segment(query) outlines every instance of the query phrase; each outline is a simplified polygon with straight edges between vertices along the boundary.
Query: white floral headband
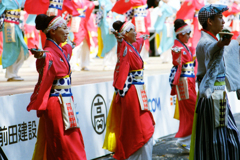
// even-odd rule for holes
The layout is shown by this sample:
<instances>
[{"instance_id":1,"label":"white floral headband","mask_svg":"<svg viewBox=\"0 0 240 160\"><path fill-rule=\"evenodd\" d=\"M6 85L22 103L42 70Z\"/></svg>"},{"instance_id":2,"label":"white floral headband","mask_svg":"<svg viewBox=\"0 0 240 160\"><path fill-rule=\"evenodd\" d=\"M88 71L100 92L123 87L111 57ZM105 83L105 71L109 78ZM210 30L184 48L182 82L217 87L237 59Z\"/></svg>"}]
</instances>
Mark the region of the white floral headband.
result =
<instances>
[{"instance_id":1,"label":"white floral headband","mask_svg":"<svg viewBox=\"0 0 240 160\"><path fill-rule=\"evenodd\" d=\"M130 30L135 28L135 27L129 20L127 23L126 21L120 29L120 34L124 35L125 33L130 31Z\"/></svg>"},{"instance_id":2,"label":"white floral headband","mask_svg":"<svg viewBox=\"0 0 240 160\"><path fill-rule=\"evenodd\" d=\"M189 25L187 24L177 29L175 33L177 35L181 33L184 35L187 33L190 33L191 31L191 29Z\"/></svg>"},{"instance_id":3,"label":"white floral headband","mask_svg":"<svg viewBox=\"0 0 240 160\"><path fill-rule=\"evenodd\" d=\"M66 25L66 21L61 17L59 16L57 17L56 17L52 20L50 22L48 26L44 31L45 34L47 34L52 28L53 30L58 29L56 28L63 26L61 25L65 23Z\"/></svg>"}]
</instances>

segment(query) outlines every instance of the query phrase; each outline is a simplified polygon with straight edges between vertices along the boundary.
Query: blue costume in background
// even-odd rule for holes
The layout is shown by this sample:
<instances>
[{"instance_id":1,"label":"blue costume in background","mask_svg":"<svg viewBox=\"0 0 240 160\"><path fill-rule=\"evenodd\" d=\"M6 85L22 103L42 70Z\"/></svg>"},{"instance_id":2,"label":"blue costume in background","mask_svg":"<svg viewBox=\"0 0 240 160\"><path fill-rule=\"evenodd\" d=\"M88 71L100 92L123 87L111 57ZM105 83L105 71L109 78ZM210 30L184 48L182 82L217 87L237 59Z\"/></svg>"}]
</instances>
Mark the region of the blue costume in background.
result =
<instances>
[{"instance_id":1,"label":"blue costume in background","mask_svg":"<svg viewBox=\"0 0 240 160\"><path fill-rule=\"evenodd\" d=\"M20 18L20 10L21 5L24 0L11 0L13 1L7 0L2 0L2 2L0 5L0 15L1 15L5 13L4 11L6 11L6 15L4 21L2 30L3 32L3 47L2 60L2 64L3 68L6 68L14 64L16 60L17 60L21 50L21 46L23 49L25 60L28 56L28 48L24 41L22 30L19 27L19 25L13 22L8 21L6 22L10 23L14 24L15 34L15 42L6 42L6 39L5 34L7 34L4 29L4 24L5 26L6 19L11 20L8 13L9 13L10 10L13 14L19 14L19 15L13 17L15 17L19 16ZM12 21L18 21L19 23L19 19L15 18L16 19L12 19Z\"/></svg>"},{"instance_id":2,"label":"blue costume in background","mask_svg":"<svg viewBox=\"0 0 240 160\"><path fill-rule=\"evenodd\" d=\"M160 17L159 15L156 21L154 26L156 33L160 34L162 31L162 36L161 40L160 45L158 48L158 54L161 54L166 51L172 47L174 43L175 35L171 36L173 37L168 37L167 34L167 25L165 23L166 18L172 16L174 13L174 9L170 6L167 4L163 2L161 5L160 9L159 7L159 12L163 13L162 14Z\"/></svg>"},{"instance_id":3,"label":"blue costume in background","mask_svg":"<svg viewBox=\"0 0 240 160\"><path fill-rule=\"evenodd\" d=\"M99 9L101 13L102 11L102 19L101 19L99 24L97 25L100 27L101 31L101 36L103 43L103 49L102 50L101 57L104 57L106 53L108 53L117 43L116 44L116 39L114 35L112 34L110 34L109 29L110 26L108 26L113 24L111 23L110 25L109 22L107 20L108 12L111 11L111 10L113 6L112 2L109 0L99 0ZM106 45L104 45L104 44L108 44ZM103 7L105 8L102 8Z\"/></svg>"}]
</instances>

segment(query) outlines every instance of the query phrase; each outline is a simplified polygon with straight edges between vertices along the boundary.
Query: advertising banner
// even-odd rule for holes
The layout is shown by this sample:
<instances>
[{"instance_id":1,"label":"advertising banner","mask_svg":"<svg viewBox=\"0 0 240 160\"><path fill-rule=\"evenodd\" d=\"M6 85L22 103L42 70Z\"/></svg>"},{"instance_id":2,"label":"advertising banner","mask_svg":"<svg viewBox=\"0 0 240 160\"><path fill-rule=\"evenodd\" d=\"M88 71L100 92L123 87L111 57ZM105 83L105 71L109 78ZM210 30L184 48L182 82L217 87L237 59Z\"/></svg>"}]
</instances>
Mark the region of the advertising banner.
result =
<instances>
[{"instance_id":1,"label":"advertising banner","mask_svg":"<svg viewBox=\"0 0 240 160\"><path fill-rule=\"evenodd\" d=\"M76 107L77 115L77 119L80 125L80 128L83 136L87 158L87 159L91 159L105 155L111 153L106 150L102 149L102 146L104 141L106 130L106 125L107 115L111 102L114 90L112 86L112 82L104 82L102 83L92 84L73 87L72 89L74 97L74 102Z\"/></svg>"},{"instance_id":2,"label":"advertising banner","mask_svg":"<svg viewBox=\"0 0 240 160\"><path fill-rule=\"evenodd\" d=\"M25 94L20 94L0 97L0 146L6 155L9 160L31 160L34 149L35 144L37 135L38 123L38 119L35 112L27 112L26 107L28 105L30 98L30 93Z\"/></svg>"},{"instance_id":3,"label":"advertising banner","mask_svg":"<svg viewBox=\"0 0 240 160\"><path fill-rule=\"evenodd\" d=\"M168 80L168 74L162 74L164 75L159 75L146 77L145 81L147 90L148 102L148 104L153 115L156 124L155 127L155 131L153 137L154 140L157 140L158 138L166 136L177 132L179 123L178 120L177 120L173 118L175 109L175 95L174 97L170 96L170 86Z\"/></svg>"},{"instance_id":4,"label":"advertising banner","mask_svg":"<svg viewBox=\"0 0 240 160\"><path fill-rule=\"evenodd\" d=\"M71 87L72 89L77 120L80 126L84 141L87 159L93 159L111 153L102 148L106 131L106 122L111 101L113 96L114 90L112 85L112 81L100 83L83 85ZM31 93L27 93L25 94L20 94L0 97L0 146L8 158L10 160L31 160L36 140L39 120L36 115L36 111L27 112L26 108L30 99ZM168 74L162 74L153 76L145 77L145 81L148 106L153 115L154 119L156 123L153 137L155 141L159 138L178 132L179 121L173 118L174 115L176 98L175 96L170 96L170 86L168 80ZM240 107L239 109L240 102L237 98L236 92L228 93L231 107L233 113L240 113Z\"/></svg>"}]
</instances>

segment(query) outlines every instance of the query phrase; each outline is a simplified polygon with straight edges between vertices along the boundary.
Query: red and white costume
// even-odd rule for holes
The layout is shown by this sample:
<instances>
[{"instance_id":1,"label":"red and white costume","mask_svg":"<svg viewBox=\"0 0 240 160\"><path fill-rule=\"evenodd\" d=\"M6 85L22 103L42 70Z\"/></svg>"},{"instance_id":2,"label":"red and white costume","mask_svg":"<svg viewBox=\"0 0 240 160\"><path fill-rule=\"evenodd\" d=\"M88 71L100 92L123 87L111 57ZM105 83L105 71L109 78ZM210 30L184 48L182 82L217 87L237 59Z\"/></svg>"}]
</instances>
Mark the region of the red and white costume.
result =
<instances>
[{"instance_id":1,"label":"red and white costume","mask_svg":"<svg viewBox=\"0 0 240 160\"><path fill-rule=\"evenodd\" d=\"M24 6L24 10L29 14L37 14L35 15L41 14L45 14L49 15L60 16L66 11L73 16L78 16L79 14L74 6L73 2L70 0L58 0L60 1L54 0L26 0ZM43 46L44 46L46 38L45 34L41 31L40 30L41 36L41 41ZM54 12L51 11L55 11L56 12Z\"/></svg>"},{"instance_id":2,"label":"red and white costume","mask_svg":"<svg viewBox=\"0 0 240 160\"><path fill-rule=\"evenodd\" d=\"M195 80L194 67L193 56L191 52L188 47L183 44L183 43L179 41L181 40L175 39L173 49L182 47L181 51L179 52L172 51L172 57L173 61L172 62L175 67L177 67L177 70L173 80L172 86L171 95L177 95L178 102L179 106L180 123L178 132L177 132L175 137L178 138L183 139L185 140L182 140L189 144L185 144L190 146L190 136L191 138L193 120L195 108L196 98L197 98L195 88ZM184 87L183 83L187 84ZM186 97L183 97L187 94L185 93L188 93ZM182 94L184 95L182 98Z\"/></svg>"},{"instance_id":3,"label":"red and white costume","mask_svg":"<svg viewBox=\"0 0 240 160\"><path fill-rule=\"evenodd\" d=\"M191 36L188 43L192 48L193 49L192 53L195 55L195 50L198 42L201 36L201 26L199 25L198 18L198 12L204 5L204 1L202 0L185 0L182 4L180 9L178 11L176 15L176 19L183 19L184 21L188 21L192 23L190 24L193 29L192 30ZM195 61L195 74L197 73L197 69L198 63L199 62ZM197 56L193 56L195 57ZM187 11L189 12L186 12Z\"/></svg>"},{"instance_id":4,"label":"red and white costume","mask_svg":"<svg viewBox=\"0 0 240 160\"><path fill-rule=\"evenodd\" d=\"M143 62L139 54L142 48L144 41L143 37L138 39L131 45L124 40L122 42L118 42L117 54L118 60L115 68L114 75L114 80L113 85L118 92L112 102L113 107L120 107L120 119L119 136L115 138L117 138L117 145L114 157L119 160L127 159L148 142L152 136L154 132L154 125L155 123L152 115L149 110L141 110L140 104L134 81L130 84L125 85L129 79L129 75L134 72L136 72L132 75L137 75L137 72L142 73L143 67ZM124 96L120 96L120 93L127 87L128 89Z\"/></svg>"},{"instance_id":5,"label":"red and white costume","mask_svg":"<svg viewBox=\"0 0 240 160\"><path fill-rule=\"evenodd\" d=\"M94 7L94 3L88 0L74 0L73 3L74 3L74 7L81 13L80 15L81 19L80 23L79 30L78 32L74 32L74 41L76 44L76 46L80 45L82 41L86 38L87 43L90 49L91 44L90 41L90 39L88 31L88 22L90 18L92 12L95 6Z\"/></svg>"},{"instance_id":6,"label":"red and white costume","mask_svg":"<svg viewBox=\"0 0 240 160\"><path fill-rule=\"evenodd\" d=\"M137 36L144 35L150 35L148 29L151 25L150 16L150 11L148 11L147 6L147 0L130 0L128 1L124 0L120 0L116 2L111 11L120 14L125 14L130 18L132 23L136 26ZM150 46L149 40L147 39L146 38L144 45L144 47L140 53L144 61L146 61L147 60L149 56L148 53ZM125 13L128 12L130 13Z\"/></svg>"},{"instance_id":7,"label":"red and white costume","mask_svg":"<svg viewBox=\"0 0 240 160\"><path fill-rule=\"evenodd\" d=\"M94 8L95 7L93 2L88 0L73 0L74 6L78 11L80 15L80 17L73 17L72 20L72 22L75 18L80 19L80 22L79 26L76 26L76 31L73 31L74 35L74 41L76 44L76 46L73 51L73 57L70 63L73 69L74 70L78 70L79 62L80 60L80 65L82 69L90 65L90 48L91 44L90 39L89 32L92 28L92 25L88 24L91 22L89 22L91 15L92 12ZM76 23L77 25L79 24L77 23Z\"/></svg>"},{"instance_id":8,"label":"red and white costume","mask_svg":"<svg viewBox=\"0 0 240 160\"><path fill-rule=\"evenodd\" d=\"M201 28L198 22L198 13L197 13L204 5L204 4L203 0L186 0L182 3L181 7L178 11L176 15L176 19L183 19L185 21L189 21L189 20L193 23L191 23L193 30L192 36L191 37L189 41L191 45L195 49L199 40L201 36ZM189 12L186 12L187 11Z\"/></svg>"},{"instance_id":9,"label":"red and white costume","mask_svg":"<svg viewBox=\"0 0 240 160\"><path fill-rule=\"evenodd\" d=\"M37 116L44 119L45 131L45 137L47 160L54 160L58 159L67 160L72 159L77 160L81 159L86 159L86 154L84 148L83 138L80 129L78 128L67 130L64 129L62 113L60 104L58 96L50 96L54 80L59 79L65 76L70 74L70 66L68 61L70 58L72 53L72 49L71 45L67 44L62 48L56 44L53 40L48 40L47 38L45 45L44 50L47 50L45 58L37 59L36 65L39 76L38 82L35 87L33 94L32 94L30 103L27 108L28 111L33 110L37 110Z\"/></svg>"}]
</instances>

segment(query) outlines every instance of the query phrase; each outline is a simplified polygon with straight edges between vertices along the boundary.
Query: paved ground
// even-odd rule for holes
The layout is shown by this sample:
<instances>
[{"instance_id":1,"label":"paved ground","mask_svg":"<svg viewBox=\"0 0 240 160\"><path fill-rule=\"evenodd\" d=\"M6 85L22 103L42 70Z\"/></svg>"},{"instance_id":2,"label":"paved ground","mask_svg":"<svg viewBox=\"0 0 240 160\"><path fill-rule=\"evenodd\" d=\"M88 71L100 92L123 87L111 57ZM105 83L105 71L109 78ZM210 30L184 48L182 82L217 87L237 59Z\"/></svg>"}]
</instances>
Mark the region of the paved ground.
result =
<instances>
[{"instance_id":1,"label":"paved ground","mask_svg":"<svg viewBox=\"0 0 240 160\"><path fill-rule=\"evenodd\" d=\"M157 143L154 145L153 150L153 155L152 160L187 160L189 159L189 155L188 153L184 153L182 149L175 145L175 137L174 139L175 134L173 134L165 137L159 138ZM236 114L235 113L234 117L238 127L239 132L240 130L240 113ZM109 155L104 157L95 159L96 160L114 160L116 159L112 158L112 155Z\"/></svg>"}]
</instances>

